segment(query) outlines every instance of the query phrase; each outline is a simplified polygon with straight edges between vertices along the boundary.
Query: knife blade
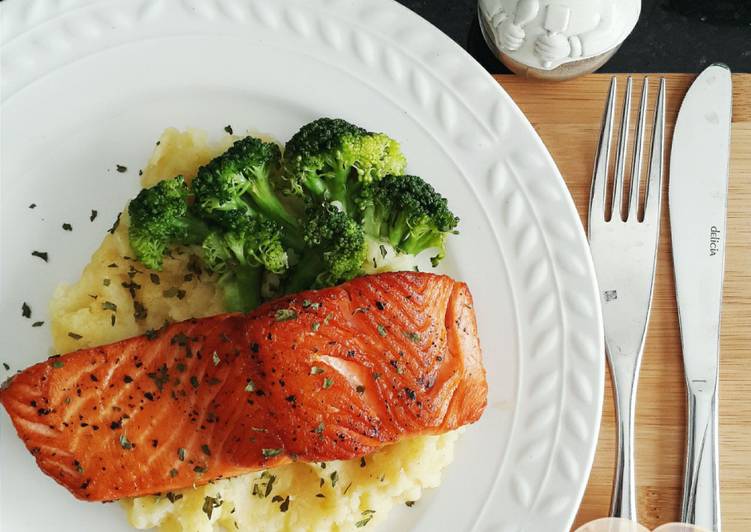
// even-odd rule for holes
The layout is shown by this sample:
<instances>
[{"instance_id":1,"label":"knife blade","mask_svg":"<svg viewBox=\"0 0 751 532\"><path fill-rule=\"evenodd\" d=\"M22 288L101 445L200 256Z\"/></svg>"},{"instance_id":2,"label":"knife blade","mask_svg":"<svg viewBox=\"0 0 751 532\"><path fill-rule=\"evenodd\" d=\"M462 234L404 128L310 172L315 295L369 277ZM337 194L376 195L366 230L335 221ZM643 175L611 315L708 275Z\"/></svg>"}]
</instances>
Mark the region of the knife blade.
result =
<instances>
[{"instance_id":1,"label":"knife blade","mask_svg":"<svg viewBox=\"0 0 751 532\"><path fill-rule=\"evenodd\" d=\"M670 169L669 202L674 272L688 400L687 452L684 479L682 520L712 530L720 531L718 455L717 402L720 324L725 253L732 89L730 70L725 65L714 64L703 71L691 85L680 107L672 143Z\"/></svg>"}]
</instances>

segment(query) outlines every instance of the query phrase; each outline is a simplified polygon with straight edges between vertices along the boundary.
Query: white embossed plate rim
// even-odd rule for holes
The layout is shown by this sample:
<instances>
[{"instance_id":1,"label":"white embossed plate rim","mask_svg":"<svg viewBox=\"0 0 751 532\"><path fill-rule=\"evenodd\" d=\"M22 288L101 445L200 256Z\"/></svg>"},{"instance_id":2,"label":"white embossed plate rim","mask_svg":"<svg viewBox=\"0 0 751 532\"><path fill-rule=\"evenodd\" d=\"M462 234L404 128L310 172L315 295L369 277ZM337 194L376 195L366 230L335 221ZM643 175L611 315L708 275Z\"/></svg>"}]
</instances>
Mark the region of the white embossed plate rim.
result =
<instances>
[{"instance_id":1,"label":"white embossed plate rim","mask_svg":"<svg viewBox=\"0 0 751 532\"><path fill-rule=\"evenodd\" d=\"M548 153L524 117L497 84L453 42L410 12L391 2L330 0L273 2L229 0L165 0L118 3L108 0L39 1L3 3L3 101L12 125L14 105L63 72L74 72L99 56L116 57L155 40L196 34L208 39L247 34L248 29L266 44L274 42L281 55L292 51L346 72L374 97L408 114L419 127L409 132L425 138L403 142L407 151L420 144L455 167L467 182L450 199L471 202L460 206L465 222L485 227L474 232L476 242L488 242L504 252L496 273L512 285L507 294L510 302L498 304L495 313L513 312L512 356L517 363L511 409L514 419L505 420L509 440L502 444L505 459L494 487L471 495L473 499L487 497L483 510L469 520L477 530L562 530L570 524L586 483L599 425L603 371L599 309L587 246L572 202ZM430 496L429 512L412 525L422 531L439 522L443 527L466 508L459 499L447 506L447 495L467 494L463 485L445 485ZM14 128L15 141L4 141L3 152L22 159L27 140L32 147L37 129ZM13 302L2 297L4 331L21 325ZM453 269L469 279L493 276L461 260ZM484 422L463 438L464 451L490 425ZM19 187L3 176L3 202ZM62 118L49 112L43 125L53 132ZM507 379L493 367L488 379L493 387ZM438 188L447 193L457 184L446 182L437 170ZM477 467L461 449L456 463ZM472 232L460 239L459 252L473 240ZM484 304L484 290L479 281L472 285L479 288L478 308ZM77 271L73 258L63 274L69 278ZM492 310L481 313L481 322L489 322ZM388 526L406 526L407 521L389 521ZM245 87L247 82L237 76L236 87ZM475 200L482 207L474 213L470 208ZM3 260L0 273L11 270ZM94 242L102 232L90 231ZM96 80L105 91L107 80ZM40 225L36 232L52 231ZM457 465L447 473L453 479ZM165 49L175 43L165 40Z\"/></svg>"}]
</instances>

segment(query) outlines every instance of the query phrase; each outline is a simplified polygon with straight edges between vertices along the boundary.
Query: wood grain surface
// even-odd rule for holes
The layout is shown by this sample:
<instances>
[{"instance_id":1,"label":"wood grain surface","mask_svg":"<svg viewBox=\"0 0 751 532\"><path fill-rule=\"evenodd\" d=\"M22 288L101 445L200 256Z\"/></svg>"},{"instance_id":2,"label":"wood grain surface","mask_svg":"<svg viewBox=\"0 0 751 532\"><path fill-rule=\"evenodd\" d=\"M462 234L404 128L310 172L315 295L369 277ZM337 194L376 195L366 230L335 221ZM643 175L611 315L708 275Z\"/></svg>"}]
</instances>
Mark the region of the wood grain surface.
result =
<instances>
[{"instance_id":1,"label":"wood grain surface","mask_svg":"<svg viewBox=\"0 0 751 532\"><path fill-rule=\"evenodd\" d=\"M727 532L751 531L751 75L733 75L733 115L725 278L721 344L720 397L720 475L723 530ZM663 199L663 216L653 306L637 395L636 444L636 477L639 521L649 528L679 519L685 446L686 402L672 263L667 202L668 170ZM570 190L585 227L593 161L610 75L591 75L563 83L541 83L510 76L497 76L498 81L522 109L552 154ZM608 374L599 440L591 476L574 527L608 514L615 459L615 421L610 381ZM666 164L669 160L669 143L680 103L694 75L667 75L667 131ZM654 103L659 75L653 74L650 102ZM635 97L640 94L643 75L634 75ZM619 76L619 96L625 85L625 76Z\"/></svg>"}]
</instances>

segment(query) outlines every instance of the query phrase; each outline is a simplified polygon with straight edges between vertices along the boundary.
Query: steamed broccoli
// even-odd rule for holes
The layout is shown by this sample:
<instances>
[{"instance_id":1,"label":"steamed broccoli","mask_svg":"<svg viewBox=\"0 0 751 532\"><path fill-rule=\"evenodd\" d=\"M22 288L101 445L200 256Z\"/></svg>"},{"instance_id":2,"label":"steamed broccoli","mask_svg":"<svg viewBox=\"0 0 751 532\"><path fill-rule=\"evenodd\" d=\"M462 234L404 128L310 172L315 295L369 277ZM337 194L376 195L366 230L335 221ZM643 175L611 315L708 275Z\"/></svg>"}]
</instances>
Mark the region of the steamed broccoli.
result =
<instances>
[{"instance_id":1,"label":"steamed broccoli","mask_svg":"<svg viewBox=\"0 0 751 532\"><path fill-rule=\"evenodd\" d=\"M348 215L330 203L322 203L309 206L306 210L306 223L304 236L307 247L287 280L286 292L295 292L306 289L323 287L337 284L351 279L361 273L367 250L363 231L359 224Z\"/></svg>"},{"instance_id":2,"label":"steamed broccoli","mask_svg":"<svg viewBox=\"0 0 751 532\"><path fill-rule=\"evenodd\" d=\"M449 209L446 200L432 186L416 176L396 176L390 175L364 189L358 203L359 212L365 233L370 237L387 241L398 250L415 256L426 249L436 248L439 253L430 259L434 266L445 256L445 235L454 232L459 220Z\"/></svg>"},{"instance_id":3,"label":"steamed broccoli","mask_svg":"<svg viewBox=\"0 0 751 532\"><path fill-rule=\"evenodd\" d=\"M321 118L302 127L288 142L285 149L283 175L288 185L288 191L300 197L311 196L315 199L339 202L346 212L351 208L362 185L380 179L389 174L402 174L407 162L397 142L383 133L372 133L340 119Z\"/></svg>"},{"instance_id":4,"label":"steamed broccoli","mask_svg":"<svg viewBox=\"0 0 751 532\"><path fill-rule=\"evenodd\" d=\"M275 193L272 183L273 174L279 170L281 153L278 146L250 136L237 141L224 153L199 169L197 175L192 184L196 208L201 215L227 230L232 230L243 226L247 217L267 218L277 223L286 229L284 238L301 247L302 243L299 233L299 223L296 216L285 207Z\"/></svg>"},{"instance_id":5,"label":"steamed broccoli","mask_svg":"<svg viewBox=\"0 0 751 532\"><path fill-rule=\"evenodd\" d=\"M282 232L274 222L247 218L242 226L228 232L211 232L203 242L203 258L210 270L219 274L219 283L223 291L226 308L233 311L250 311L261 303L261 281L264 270L279 274L285 272L288 266L287 254L282 243Z\"/></svg>"},{"instance_id":6,"label":"steamed broccoli","mask_svg":"<svg viewBox=\"0 0 751 532\"><path fill-rule=\"evenodd\" d=\"M172 179L162 181L150 188L141 190L137 197L131 201L128 210L130 218L129 235L130 244L137 258L148 268L160 270L163 263L163 257L170 245L183 244L196 244L201 242L208 231L205 223L191 213L187 202L188 188L182 176L178 176Z\"/></svg>"}]
</instances>

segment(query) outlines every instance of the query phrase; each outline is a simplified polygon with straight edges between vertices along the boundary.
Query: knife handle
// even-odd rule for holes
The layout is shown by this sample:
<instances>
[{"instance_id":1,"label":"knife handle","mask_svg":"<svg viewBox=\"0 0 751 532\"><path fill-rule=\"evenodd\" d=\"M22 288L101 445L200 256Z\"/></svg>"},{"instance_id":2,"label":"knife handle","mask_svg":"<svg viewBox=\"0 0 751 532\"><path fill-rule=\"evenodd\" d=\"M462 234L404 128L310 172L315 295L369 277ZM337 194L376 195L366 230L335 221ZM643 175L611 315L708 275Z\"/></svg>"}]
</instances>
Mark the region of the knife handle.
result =
<instances>
[{"instance_id":1,"label":"knife handle","mask_svg":"<svg viewBox=\"0 0 751 532\"><path fill-rule=\"evenodd\" d=\"M721 528L720 510L718 436L718 415L717 392L716 387L711 394L688 390L688 416L687 451L684 478L682 509L682 521L700 526L711 531L720 532Z\"/></svg>"}]
</instances>

